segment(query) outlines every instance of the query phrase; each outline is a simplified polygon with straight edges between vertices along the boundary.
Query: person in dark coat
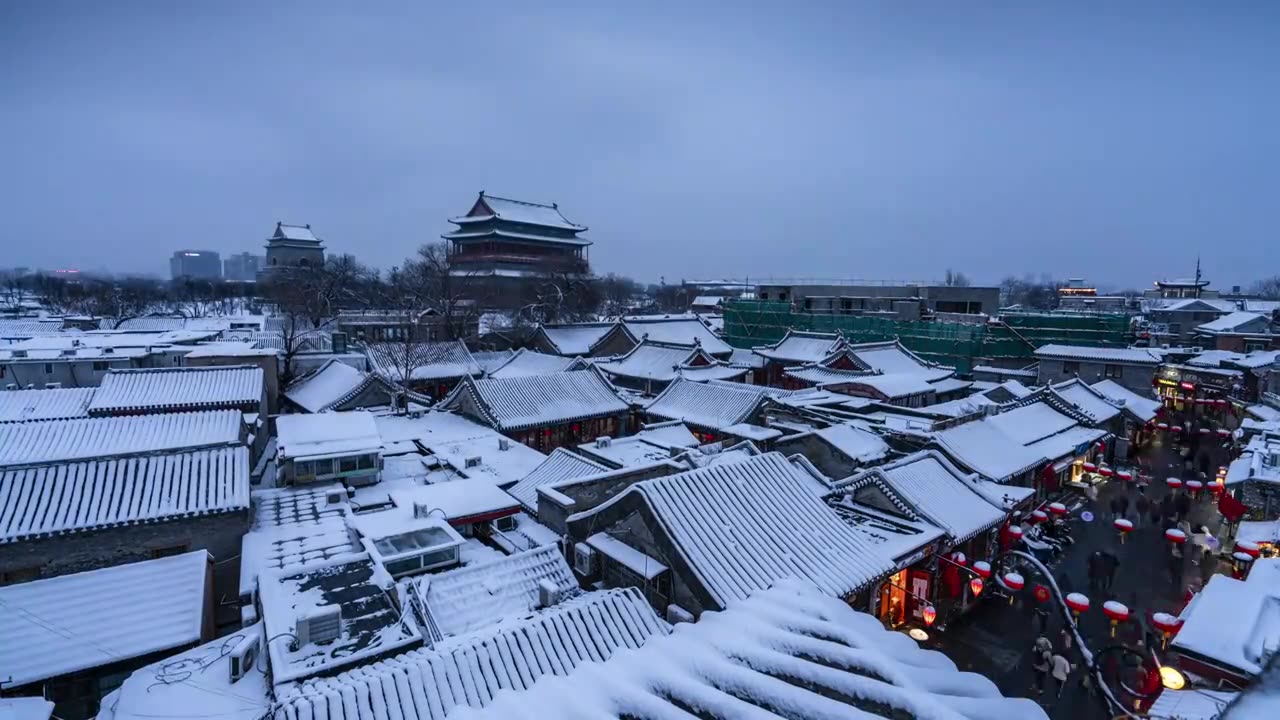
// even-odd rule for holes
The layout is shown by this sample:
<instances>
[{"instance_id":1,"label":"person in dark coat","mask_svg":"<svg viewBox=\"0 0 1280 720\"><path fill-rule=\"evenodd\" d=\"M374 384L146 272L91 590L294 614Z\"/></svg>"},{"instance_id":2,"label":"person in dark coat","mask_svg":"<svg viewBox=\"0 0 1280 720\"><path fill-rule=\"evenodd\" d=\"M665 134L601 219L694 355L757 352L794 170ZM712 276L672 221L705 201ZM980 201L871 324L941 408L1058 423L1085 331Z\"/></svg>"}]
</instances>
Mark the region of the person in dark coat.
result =
<instances>
[{"instance_id":1,"label":"person in dark coat","mask_svg":"<svg viewBox=\"0 0 1280 720\"><path fill-rule=\"evenodd\" d=\"M1188 493L1179 493L1175 501L1175 509L1177 520L1181 522L1187 519L1191 509L1191 500Z\"/></svg>"},{"instance_id":2,"label":"person in dark coat","mask_svg":"<svg viewBox=\"0 0 1280 720\"><path fill-rule=\"evenodd\" d=\"M1113 587L1114 579L1120 563L1119 559L1114 553L1109 550L1101 551L1104 575L1103 576L1103 588L1109 590Z\"/></svg>"},{"instance_id":3,"label":"person in dark coat","mask_svg":"<svg viewBox=\"0 0 1280 720\"><path fill-rule=\"evenodd\" d=\"M1139 486L1137 497L1135 503L1135 528L1140 527L1147 519L1151 509L1151 503L1145 493L1145 488Z\"/></svg>"},{"instance_id":4,"label":"person in dark coat","mask_svg":"<svg viewBox=\"0 0 1280 720\"><path fill-rule=\"evenodd\" d=\"M1109 502L1109 507L1110 515L1109 519L1113 520L1119 517L1120 509L1120 497L1113 497Z\"/></svg>"},{"instance_id":5,"label":"person in dark coat","mask_svg":"<svg viewBox=\"0 0 1280 720\"><path fill-rule=\"evenodd\" d=\"M1166 494L1161 503L1161 508L1162 514L1166 521L1173 519L1176 523L1176 514L1175 499L1173 494Z\"/></svg>"},{"instance_id":6,"label":"person in dark coat","mask_svg":"<svg viewBox=\"0 0 1280 720\"><path fill-rule=\"evenodd\" d=\"M1101 551L1095 551L1088 557L1087 564L1087 571L1090 593L1096 593L1100 586L1101 580L1105 572L1104 561L1103 556Z\"/></svg>"},{"instance_id":7,"label":"person in dark coat","mask_svg":"<svg viewBox=\"0 0 1280 720\"><path fill-rule=\"evenodd\" d=\"M1119 506L1119 518L1127 518L1127 513L1130 505L1130 501L1127 495L1122 494L1117 498Z\"/></svg>"}]
</instances>

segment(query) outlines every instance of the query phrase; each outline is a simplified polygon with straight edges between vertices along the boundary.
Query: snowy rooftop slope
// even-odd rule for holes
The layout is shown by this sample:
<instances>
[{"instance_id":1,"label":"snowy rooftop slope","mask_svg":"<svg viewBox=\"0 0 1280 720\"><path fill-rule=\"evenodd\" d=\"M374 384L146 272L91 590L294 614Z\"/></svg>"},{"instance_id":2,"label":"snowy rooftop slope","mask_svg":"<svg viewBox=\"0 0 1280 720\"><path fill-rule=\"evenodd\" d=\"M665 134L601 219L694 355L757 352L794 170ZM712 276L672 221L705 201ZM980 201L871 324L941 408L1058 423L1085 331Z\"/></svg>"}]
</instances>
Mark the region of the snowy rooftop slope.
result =
<instances>
[{"instance_id":1,"label":"snowy rooftop slope","mask_svg":"<svg viewBox=\"0 0 1280 720\"><path fill-rule=\"evenodd\" d=\"M800 574L833 596L842 596L857 589L890 570L890 558L878 556L864 538L845 525L814 491L815 479L792 465L779 453L770 453L733 463L715 465L635 484L596 509L570 517L570 523L602 512L638 494L671 540L680 556L721 608L784 577Z\"/></svg>"},{"instance_id":2,"label":"snowy rooftop slope","mask_svg":"<svg viewBox=\"0 0 1280 720\"><path fill-rule=\"evenodd\" d=\"M1075 420L1059 412L1045 402L1033 402L989 417L983 420L1020 444L1026 445L1067 430L1077 425Z\"/></svg>"},{"instance_id":3,"label":"snowy rooftop slope","mask_svg":"<svg viewBox=\"0 0 1280 720\"><path fill-rule=\"evenodd\" d=\"M905 635L885 630L877 620L792 579L721 612L704 614L699 623L678 625L670 635L653 638L640 649L617 653L609 661L585 666L566 677L549 678L528 691L502 693L488 707L455 713L452 720L571 718L671 718L695 716L709 720L736 720L740 718L796 718L817 719L889 717L917 720L1046 720L1047 715L1032 699L1005 698L991 681L977 674L959 671L942 653L921 649Z\"/></svg>"},{"instance_id":4,"label":"snowy rooftop slope","mask_svg":"<svg viewBox=\"0 0 1280 720\"><path fill-rule=\"evenodd\" d=\"M337 405L360 390L366 382L367 374L349 365L331 359L319 368L289 385L284 394L288 399L309 412L318 413Z\"/></svg>"},{"instance_id":5,"label":"snowy rooftop slope","mask_svg":"<svg viewBox=\"0 0 1280 720\"><path fill-rule=\"evenodd\" d=\"M539 325L539 330L560 354L566 356L586 356L609 332L618 327L618 323L584 323L580 324L548 325Z\"/></svg>"},{"instance_id":6,"label":"snowy rooftop slope","mask_svg":"<svg viewBox=\"0 0 1280 720\"><path fill-rule=\"evenodd\" d=\"M693 425L716 430L747 422L769 395L767 390L753 386L716 382L704 383L677 379L644 408L646 413L669 420L679 420Z\"/></svg>"},{"instance_id":7,"label":"snowy rooftop slope","mask_svg":"<svg viewBox=\"0 0 1280 720\"><path fill-rule=\"evenodd\" d=\"M1223 712L1229 703L1237 697L1239 693L1196 688L1185 690L1162 689L1146 714L1146 717L1173 720L1215 720L1223 716ZM1237 717L1233 715L1227 717Z\"/></svg>"},{"instance_id":8,"label":"snowy rooftop slope","mask_svg":"<svg viewBox=\"0 0 1280 720\"><path fill-rule=\"evenodd\" d=\"M478 479L502 486L514 483L524 477L546 459L545 455L521 443L510 441L495 430L461 415L448 412L432 411L417 417L398 415L376 416L375 421L385 444L411 442L420 444L439 459L445 461L461 475L471 479ZM481 464L466 468L467 458L481 458Z\"/></svg>"},{"instance_id":9,"label":"snowy rooftop slope","mask_svg":"<svg viewBox=\"0 0 1280 720\"><path fill-rule=\"evenodd\" d=\"M853 370L830 368L819 365L804 365L800 366L785 368L784 375L820 386L854 382L866 377L874 376L871 372L862 370Z\"/></svg>"},{"instance_id":10,"label":"snowy rooftop slope","mask_svg":"<svg viewBox=\"0 0 1280 720\"><path fill-rule=\"evenodd\" d=\"M312 231L309 225L292 225L278 222L276 229L273 234L273 238L307 242L319 242L319 240Z\"/></svg>"},{"instance_id":11,"label":"snowy rooftop slope","mask_svg":"<svg viewBox=\"0 0 1280 720\"><path fill-rule=\"evenodd\" d=\"M888 444L876 434L851 423L831 426L813 431L816 435L859 463L870 463L887 457L890 451Z\"/></svg>"},{"instance_id":12,"label":"snowy rooftop slope","mask_svg":"<svg viewBox=\"0 0 1280 720\"><path fill-rule=\"evenodd\" d=\"M1258 674L1270 653L1280 649L1280 558L1264 558L1255 561L1247 579L1243 581L1222 575L1214 575L1202 591L1196 594L1180 614L1184 624L1169 646L1172 651L1190 654L1233 669L1247 676ZM1224 622L1224 618L1232 618L1231 622Z\"/></svg>"},{"instance_id":13,"label":"snowy rooftop slope","mask_svg":"<svg viewBox=\"0 0 1280 720\"><path fill-rule=\"evenodd\" d=\"M14 687L200 641L205 614L206 575L210 558L204 550L179 555L0 587L0 638L0 674Z\"/></svg>"},{"instance_id":14,"label":"snowy rooftop slope","mask_svg":"<svg viewBox=\"0 0 1280 720\"><path fill-rule=\"evenodd\" d=\"M1104 395L1079 379L1072 379L1052 387L1053 391L1072 404L1081 412L1090 418L1094 424L1103 424L1120 414L1120 409Z\"/></svg>"},{"instance_id":15,"label":"snowy rooftop slope","mask_svg":"<svg viewBox=\"0 0 1280 720\"><path fill-rule=\"evenodd\" d=\"M1001 522L1006 515L973 489L968 481L951 465L943 461L937 454L927 451L914 454L877 468L873 468L851 479L848 484L854 488L870 477L879 478L930 522L946 530L957 545Z\"/></svg>"},{"instance_id":16,"label":"snowy rooftop slope","mask_svg":"<svg viewBox=\"0 0 1280 720\"><path fill-rule=\"evenodd\" d=\"M0 466L53 462L218 445L235 445L241 442L242 413L232 410L78 419L6 424L0 425Z\"/></svg>"},{"instance_id":17,"label":"snowy rooftop slope","mask_svg":"<svg viewBox=\"0 0 1280 720\"><path fill-rule=\"evenodd\" d=\"M280 706L274 717L284 720L299 720L322 717L332 720L384 720L391 717L442 720L465 708L488 706L504 691L514 697L555 675L567 675L583 664L603 663L618 653L642 645L671 631L636 589L586 593L519 622L495 624L474 633L447 639L431 648L420 648L339 674L277 689Z\"/></svg>"},{"instance_id":18,"label":"snowy rooftop slope","mask_svg":"<svg viewBox=\"0 0 1280 720\"><path fill-rule=\"evenodd\" d=\"M849 350L861 361L878 372L886 374L910 374L920 376L928 380L937 380L948 377L954 372L954 368L944 367L924 360L901 345L897 340L878 343L853 344L848 346Z\"/></svg>"},{"instance_id":19,"label":"snowy rooftop slope","mask_svg":"<svg viewBox=\"0 0 1280 720\"><path fill-rule=\"evenodd\" d=\"M633 437L639 437L650 443L667 448L686 448L698 446L700 442L688 429L683 423L676 421L669 421L665 422L645 424L640 432L636 433Z\"/></svg>"},{"instance_id":20,"label":"snowy rooftop slope","mask_svg":"<svg viewBox=\"0 0 1280 720\"><path fill-rule=\"evenodd\" d=\"M453 218L449 221L458 224L481 221L495 217L509 222L548 227L563 230L583 231L588 228L573 223L566 219L555 204L548 205L493 196L482 192L479 199L491 211L493 215L473 215Z\"/></svg>"},{"instance_id":21,"label":"snowy rooftop slope","mask_svg":"<svg viewBox=\"0 0 1280 720\"><path fill-rule=\"evenodd\" d=\"M501 379L537 375L545 375L583 368L584 362L579 359L547 354L525 349L520 349L508 358L505 362L489 371L488 377Z\"/></svg>"},{"instance_id":22,"label":"snowy rooftop slope","mask_svg":"<svg viewBox=\"0 0 1280 720\"><path fill-rule=\"evenodd\" d=\"M42 389L0 391L0 423L77 418L88 417L88 408L98 388L65 388L63 389Z\"/></svg>"},{"instance_id":23,"label":"snowy rooftop slope","mask_svg":"<svg viewBox=\"0 0 1280 720\"><path fill-rule=\"evenodd\" d=\"M329 457L367 452L378 452L382 446L382 439L371 413L364 411L351 411L311 414L282 415L276 419L278 454L282 460Z\"/></svg>"},{"instance_id":24,"label":"snowy rooftop slope","mask_svg":"<svg viewBox=\"0 0 1280 720\"><path fill-rule=\"evenodd\" d=\"M911 518L904 514L892 513L860 502L851 494L834 493L824 498L842 520L867 540L875 548L877 553L894 559L895 565L899 565L909 556L926 545L946 535L945 531L920 518Z\"/></svg>"},{"instance_id":25,"label":"snowy rooftop slope","mask_svg":"<svg viewBox=\"0 0 1280 720\"><path fill-rule=\"evenodd\" d=\"M818 363L844 345L843 339L837 334L803 332L788 330L786 335L775 344L755 347L753 351L757 354L769 359L790 364Z\"/></svg>"},{"instance_id":26,"label":"snowy rooftop slope","mask_svg":"<svg viewBox=\"0 0 1280 720\"><path fill-rule=\"evenodd\" d=\"M250 531L243 537L240 588L243 594L256 588L258 575L262 572L303 565L359 552L348 529L349 505L345 500L345 488L336 483L312 487L271 489L255 491L252 496L253 508L253 522ZM343 501L331 504L328 497L337 490Z\"/></svg>"},{"instance_id":27,"label":"snowy rooftop slope","mask_svg":"<svg viewBox=\"0 0 1280 720\"><path fill-rule=\"evenodd\" d=\"M669 381L677 377L677 368L698 354L687 346L661 344L648 339L634 346L629 352L610 361L597 362L598 367L608 374L645 380Z\"/></svg>"},{"instance_id":28,"label":"snowy rooftop slope","mask_svg":"<svg viewBox=\"0 0 1280 720\"><path fill-rule=\"evenodd\" d=\"M410 381L448 379L481 374L481 369L462 341L443 341L408 344L391 342L371 344L367 346L369 360L374 371L399 383L408 372Z\"/></svg>"},{"instance_id":29,"label":"snowy rooftop slope","mask_svg":"<svg viewBox=\"0 0 1280 720\"><path fill-rule=\"evenodd\" d=\"M1138 348L1099 348L1101 347L1048 344L1037 349L1034 354L1038 358L1063 359L1068 360L1156 365L1160 362L1160 357L1146 349Z\"/></svg>"},{"instance_id":30,"label":"snowy rooftop slope","mask_svg":"<svg viewBox=\"0 0 1280 720\"><path fill-rule=\"evenodd\" d=\"M1161 406L1160 402L1154 398L1140 395L1120 385L1112 380L1103 380L1093 384L1092 388L1118 405L1123 401L1122 407L1144 421L1149 421L1155 418L1158 410Z\"/></svg>"},{"instance_id":31,"label":"snowy rooftop slope","mask_svg":"<svg viewBox=\"0 0 1280 720\"><path fill-rule=\"evenodd\" d=\"M55 706L53 702L37 696L0 697L0 718L7 720L50 720ZM98 717L103 718L101 712Z\"/></svg>"},{"instance_id":32,"label":"snowy rooftop slope","mask_svg":"<svg viewBox=\"0 0 1280 720\"><path fill-rule=\"evenodd\" d=\"M416 582L417 590L424 599L443 636L461 635L507 619L522 617L538 607L540 582L550 581L565 599L578 591L578 583L557 545L547 545L490 562L472 565L433 575L424 576Z\"/></svg>"},{"instance_id":33,"label":"snowy rooftop slope","mask_svg":"<svg viewBox=\"0 0 1280 720\"><path fill-rule=\"evenodd\" d=\"M893 373L880 375L865 375L843 381L869 387L891 400L910 396L936 392L936 388L925 380L927 376L915 373Z\"/></svg>"},{"instance_id":34,"label":"snowy rooftop slope","mask_svg":"<svg viewBox=\"0 0 1280 720\"><path fill-rule=\"evenodd\" d=\"M264 371L258 366L213 366L197 367L113 370L106 374L89 408L90 415L148 411L212 409L231 409L259 403L264 395Z\"/></svg>"},{"instance_id":35,"label":"snowy rooftop slope","mask_svg":"<svg viewBox=\"0 0 1280 720\"><path fill-rule=\"evenodd\" d=\"M698 345L709 354L726 357L731 354L733 348L715 335L708 326L695 316L674 316L669 318L648 318L630 317L623 320L626 329L639 341L647 335L648 341L690 347Z\"/></svg>"},{"instance_id":36,"label":"snowy rooftop slope","mask_svg":"<svg viewBox=\"0 0 1280 720\"><path fill-rule=\"evenodd\" d=\"M509 493L516 498L525 509L536 515L537 509L537 488L564 480L582 477L608 471L609 467L582 457L563 448L557 448L534 470L508 489Z\"/></svg>"},{"instance_id":37,"label":"snowy rooftop slope","mask_svg":"<svg viewBox=\"0 0 1280 720\"><path fill-rule=\"evenodd\" d=\"M984 419L968 422L934 433L934 440L949 456L969 469L997 482L1003 482L1046 461L1045 457L1017 442Z\"/></svg>"},{"instance_id":38,"label":"snowy rooftop slope","mask_svg":"<svg viewBox=\"0 0 1280 720\"><path fill-rule=\"evenodd\" d=\"M1212 321L1197 326L1196 331L1215 333L1228 333L1235 332L1243 326L1262 320L1268 320L1270 316L1259 313L1239 311L1227 314Z\"/></svg>"},{"instance_id":39,"label":"snowy rooftop slope","mask_svg":"<svg viewBox=\"0 0 1280 720\"><path fill-rule=\"evenodd\" d=\"M391 577L366 554L260 576L259 595L268 638L275 638L268 643L274 682L278 684L328 672L421 642L421 632L409 616L395 607L386 589L392 585ZM341 637L325 645L312 642L294 649L289 634L295 632L298 619L336 607L341 610Z\"/></svg>"},{"instance_id":40,"label":"snowy rooftop slope","mask_svg":"<svg viewBox=\"0 0 1280 720\"><path fill-rule=\"evenodd\" d=\"M628 412L630 408L618 395L612 386L594 369L544 375L499 379L468 380L457 388L441 405L454 409L462 393L470 394L483 415L501 431L512 431Z\"/></svg>"},{"instance_id":41,"label":"snowy rooftop slope","mask_svg":"<svg viewBox=\"0 0 1280 720\"><path fill-rule=\"evenodd\" d=\"M472 357L487 375L497 368L508 362L516 352L512 350L502 350L498 351L471 351Z\"/></svg>"},{"instance_id":42,"label":"snowy rooftop slope","mask_svg":"<svg viewBox=\"0 0 1280 720\"><path fill-rule=\"evenodd\" d=\"M0 544L34 537L87 530L145 521L155 521L241 510L249 508L249 475L248 448L237 446L153 455L125 456L103 460L80 461L11 469L0 472Z\"/></svg>"}]
</instances>

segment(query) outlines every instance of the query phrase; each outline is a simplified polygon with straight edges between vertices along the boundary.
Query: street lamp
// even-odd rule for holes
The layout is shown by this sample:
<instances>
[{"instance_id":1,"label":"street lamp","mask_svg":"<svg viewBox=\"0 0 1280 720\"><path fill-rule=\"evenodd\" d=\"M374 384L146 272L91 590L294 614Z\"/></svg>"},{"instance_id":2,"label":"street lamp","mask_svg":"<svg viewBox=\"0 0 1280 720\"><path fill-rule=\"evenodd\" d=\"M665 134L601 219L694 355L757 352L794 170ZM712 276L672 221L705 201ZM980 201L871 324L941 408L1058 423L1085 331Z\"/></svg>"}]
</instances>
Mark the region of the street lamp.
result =
<instances>
[{"instance_id":1,"label":"street lamp","mask_svg":"<svg viewBox=\"0 0 1280 720\"><path fill-rule=\"evenodd\" d=\"M1180 690L1184 688L1186 684L1186 677L1177 669L1163 664L1159 669L1159 674L1162 686L1167 689L1174 690Z\"/></svg>"}]
</instances>

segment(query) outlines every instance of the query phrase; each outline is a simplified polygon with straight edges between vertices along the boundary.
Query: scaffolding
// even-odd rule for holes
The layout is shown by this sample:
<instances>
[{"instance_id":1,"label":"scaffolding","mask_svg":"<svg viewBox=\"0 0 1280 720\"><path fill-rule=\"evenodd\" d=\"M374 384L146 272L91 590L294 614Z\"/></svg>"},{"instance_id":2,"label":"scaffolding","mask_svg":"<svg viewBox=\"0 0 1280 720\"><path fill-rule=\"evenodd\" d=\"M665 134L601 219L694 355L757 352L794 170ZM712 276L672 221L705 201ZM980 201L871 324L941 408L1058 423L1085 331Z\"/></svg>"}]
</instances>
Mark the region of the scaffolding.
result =
<instances>
[{"instance_id":1,"label":"scaffolding","mask_svg":"<svg viewBox=\"0 0 1280 720\"><path fill-rule=\"evenodd\" d=\"M1127 347L1132 339L1129 317L1122 315L1092 314L1006 313L982 323L927 321L904 321L878 316L796 312L788 302L774 301L736 300L725 304L725 341L739 349L775 343L790 330L841 334L851 343L873 342L897 339L908 349L929 360L956 367L959 373L969 373L974 366L988 364L1004 367L1018 367L1034 362L1034 352L1037 347L1053 343L1101 347Z\"/></svg>"}]
</instances>

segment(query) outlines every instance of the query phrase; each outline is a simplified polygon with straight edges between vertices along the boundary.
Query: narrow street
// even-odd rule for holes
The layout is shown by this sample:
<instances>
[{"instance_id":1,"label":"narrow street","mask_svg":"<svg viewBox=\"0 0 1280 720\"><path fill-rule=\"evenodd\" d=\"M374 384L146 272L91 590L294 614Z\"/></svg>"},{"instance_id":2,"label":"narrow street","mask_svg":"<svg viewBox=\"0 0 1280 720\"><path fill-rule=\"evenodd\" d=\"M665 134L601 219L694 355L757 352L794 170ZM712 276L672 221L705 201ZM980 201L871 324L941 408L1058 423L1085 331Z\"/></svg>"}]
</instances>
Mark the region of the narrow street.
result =
<instances>
[{"instance_id":1,"label":"narrow street","mask_svg":"<svg viewBox=\"0 0 1280 720\"><path fill-rule=\"evenodd\" d=\"M1134 521L1137 527L1122 544L1108 509L1111 498L1126 492L1131 500L1128 518L1135 519L1134 502L1138 496L1136 485L1112 479L1101 489L1096 507L1090 508L1082 495L1073 495L1063 501L1070 507L1074 543L1051 568L1062 593L1080 592L1090 597L1091 609L1080 620L1081 631L1094 651L1115 643L1140 643L1140 625L1132 620L1119 626L1114 640L1100 606L1107 600L1117 600L1129 606L1133 618L1152 612L1179 612L1186 586L1200 580L1200 569L1184 558L1181 576L1176 583L1171 578L1169 545L1162 525L1152 525L1150 515ZM1039 580L1028 575L1026 588L1014 604L1002 599L990 599L943 631L934 633L928 644L950 656L961 669L977 672L993 679L1004 694L1034 697L1031 649L1039 634L1052 641L1055 653L1062 649L1063 620L1051 602L1042 606L1047 612L1047 632L1039 632L1040 622L1030 590ZM1058 698L1052 679L1040 700L1052 719L1108 718L1095 698L1079 684L1082 676L1079 655L1074 652L1065 654L1076 667ZM1163 432L1138 456L1153 479L1145 492L1157 503L1171 492L1164 483L1167 477L1191 478L1179 453L1182 448ZM1109 549L1121 559L1112 590L1090 592L1086 564L1092 552ZM1207 525L1216 532L1220 518L1211 495L1207 492L1191 507L1191 528ZM1209 454L1211 471L1227 460L1227 449L1208 439L1196 450ZM1095 515L1090 523L1080 517L1087 509Z\"/></svg>"}]
</instances>

